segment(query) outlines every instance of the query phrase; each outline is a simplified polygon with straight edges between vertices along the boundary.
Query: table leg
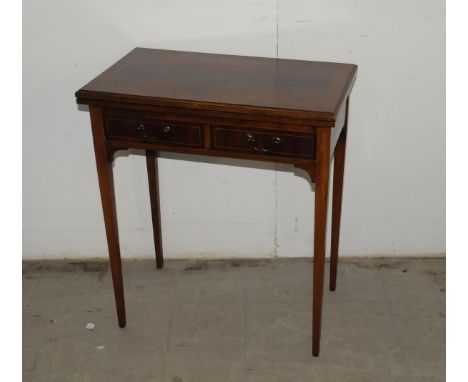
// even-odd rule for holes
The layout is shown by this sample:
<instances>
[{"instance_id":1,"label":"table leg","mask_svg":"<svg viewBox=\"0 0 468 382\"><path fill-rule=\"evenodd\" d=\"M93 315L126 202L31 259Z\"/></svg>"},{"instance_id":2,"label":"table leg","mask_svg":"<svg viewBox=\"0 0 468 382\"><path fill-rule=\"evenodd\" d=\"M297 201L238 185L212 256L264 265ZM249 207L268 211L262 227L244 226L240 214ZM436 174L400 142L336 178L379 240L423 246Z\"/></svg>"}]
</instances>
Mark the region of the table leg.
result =
<instances>
[{"instance_id":1,"label":"table leg","mask_svg":"<svg viewBox=\"0 0 468 382\"><path fill-rule=\"evenodd\" d=\"M148 178L150 198L153 229L154 242L156 254L156 265L158 269L162 268L164 263L163 258L162 236L161 231L160 203L159 192L159 183L157 157L157 152L150 150L146 150L146 157Z\"/></svg>"},{"instance_id":2,"label":"table leg","mask_svg":"<svg viewBox=\"0 0 468 382\"><path fill-rule=\"evenodd\" d=\"M102 121L102 109L95 107L90 107L96 163L105 225L113 283L119 326L123 328L126 324L126 319L121 262L116 209L114 189L113 171L112 169L113 155L107 149L105 142L104 131Z\"/></svg>"},{"instance_id":3,"label":"table leg","mask_svg":"<svg viewBox=\"0 0 468 382\"><path fill-rule=\"evenodd\" d=\"M335 148L334 161L333 189L332 212L331 252L330 265L330 290L335 292L336 286L337 271L340 228L340 224L342 199L344 168L345 157L346 137L346 131L344 128L341 133Z\"/></svg>"},{"instance_id":4,"label":"table leg","mask_svg":"<svg viewBox=\"0 0 468 382\"><path fill-rule=\"evenodd\" d=\"M327 212L329 172L329 137L323 139L323 157L327 160L318 163L315 178L315 212L314 235L314 255L313 286L313 297L312 350L313 356L318 356L320 351L321 324L322 316L323 289L324 281L325 250L326 234Z\"/></svg>"},{"instance_id":5,"label":"table leg","mask_svg":"<svg viewBox=\"0 0 468 382\"><path fill-rule=\"evenodd\" d=\"M346 103L346 110L345 123L335 147L334 158L333 192L332 201L332 212L331 247L330 270L330 282L329 289L334 292L336 288L337 271L340 229L342 198L345 157L347 130L349 103L349 97Z\"/></svg>"}]
</instances>

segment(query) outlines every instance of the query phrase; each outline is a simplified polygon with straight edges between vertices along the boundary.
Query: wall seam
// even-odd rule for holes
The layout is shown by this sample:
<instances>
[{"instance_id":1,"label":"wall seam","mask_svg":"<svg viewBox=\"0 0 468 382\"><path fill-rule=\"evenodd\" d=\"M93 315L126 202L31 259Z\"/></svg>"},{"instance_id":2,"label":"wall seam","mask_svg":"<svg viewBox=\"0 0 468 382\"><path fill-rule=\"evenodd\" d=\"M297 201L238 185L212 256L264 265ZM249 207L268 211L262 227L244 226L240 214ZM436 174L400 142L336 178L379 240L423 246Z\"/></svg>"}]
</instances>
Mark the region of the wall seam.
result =
<instances>
[{"instance_id":1,"label":"wall seam","mask_svg":"<svg viewBox=\"0 0 468 382\"><path fill-rule=\"evenodd\" d=\"M278 258L278 241L277 237L278 227L278 163L275 163L275 218L274 216L275 222L274 243L274 250L273 254L274 258Z\"/></svg>"},{"instance_id":2,"label":"wall seam","mask_svg":"<svg viewBox=\"0 0 468 382\"><path fill-rule=\"evenodd\" d=\"M274 258L278 258L278 163L275 163L275 221L274 244L274 250L273 254ZM277 0L276 3L276 58L279 59L279 0Z\"/></svg>"},{"instance_id":3,"label":"wall seam","mask_svg":"<svg viewBox=\"0 0 468 382\"><path fill-rule=\"evenodd\" d=\"M276 7L276 57L278 60L279 56L279 0L277 0Z\"/></svg>"}]
</instances>

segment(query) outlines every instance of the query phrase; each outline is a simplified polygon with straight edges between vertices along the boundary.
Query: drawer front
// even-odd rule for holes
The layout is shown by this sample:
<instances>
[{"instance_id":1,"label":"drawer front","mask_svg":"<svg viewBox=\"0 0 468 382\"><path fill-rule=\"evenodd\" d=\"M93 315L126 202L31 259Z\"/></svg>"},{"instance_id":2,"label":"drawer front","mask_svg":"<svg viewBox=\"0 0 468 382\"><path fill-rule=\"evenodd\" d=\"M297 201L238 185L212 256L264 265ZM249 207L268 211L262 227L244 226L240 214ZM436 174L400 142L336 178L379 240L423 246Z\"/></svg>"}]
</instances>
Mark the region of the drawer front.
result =
<instances>
[{"instance_id":1,"label":"drawer front","mask_svg":"<svg viewBox=\"0 0 468 382\"><path fill-rule=\"evenodd\" d=\"M223 127L215 127L213 133L213 147L218 150L224 150L251 153L256 153L260 155L289 156L300 157L306 159L316 159L316 136L314 132L306 135L281 133L274 133L255 130L236 130Z\"/></svg>"},{"instance_id":2,"label":"drawer front","mask_svg":"<svg viewBox=\"0 0 468 382\"><path fill-rule=\"evenodd\" d=\"M176 146L201 147L203 143L202 134L203 130L201 125L199 126L176 121L159 121L149 120L127 119L120 117L108 116L103 119L107 137L111 139L122 139L156 144Z\"/></svg>"}]
</instances>

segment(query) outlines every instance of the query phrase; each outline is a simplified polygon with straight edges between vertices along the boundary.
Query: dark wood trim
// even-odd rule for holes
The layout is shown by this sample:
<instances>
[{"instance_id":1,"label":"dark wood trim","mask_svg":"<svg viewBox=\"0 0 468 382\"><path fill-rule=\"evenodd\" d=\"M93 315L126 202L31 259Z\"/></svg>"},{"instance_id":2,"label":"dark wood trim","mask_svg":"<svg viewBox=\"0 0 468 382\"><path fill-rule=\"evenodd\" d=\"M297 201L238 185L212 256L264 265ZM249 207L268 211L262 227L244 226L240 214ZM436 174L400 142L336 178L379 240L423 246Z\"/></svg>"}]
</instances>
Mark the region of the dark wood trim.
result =
<instances>
[{"instance_id":1,"label":"dark wood trim","mask_svg":"<svg viewBox=\"0 0 468 382\"><path fill-rule=\"evenodd\" d=\"M238 159L273 162L293 164L294 165L314 166L315 161L306 159L298 159L291 157L284 157L272 155L265 155L253 153L243 153L239 152L223 151L211 149L209 151L203 148L197 148L165 145L154 143L131 142L131 147L135 149L149 150L153 150L161 152L173 152L185 154L206 155L218 157L226 157ZM106 144L110 147L116 147L119 149L130 142L126 141L125 140L113 140L107 140Z\"/></svg>"},{"instance_id":2,"label":"dark wood trim","mask_svg":"<svg viewBox=\"0 0 468 382\"><path fill-rule=\"evenodd\" d=\"M208 150L209 149L211 148L211 128L209 125L205 125L204 128L204 148Z\"/></svg>"},{"instance_id":3,"label":"dark wood trim","mask_svg":"<svg viewBox=\"0 0 468 382\"><path fill-rule=\"evenodd\" d=\"M315 178L315 212L314 235L314 250L313 273L313 310L312 314L313 318L312 329L312 352L314 356L318 356L320 351L321 324L322 316L323 289L324 279L325 252L326 232L329 181L330 161L330 129L321 129L318 133L318 153L319 163L317 164Z\"/></svg>"},{"instance_id":4,"label":"dark wood trim","mask_svg":"<svg viewBox=\"0 0 468 382\"><path fill-rule=\"evenodd\" d=\"M78 103L92 105L103 100L108 104L113 103L126 104L130 105L135 104L166 108L182 108L192 110L200 110L243 114L248 115L255 115L265 117L292 119L302 119L306 120L326 123L328 125L332 125L335 120L336 115L329 113L313 112L302 110L297 110L270 108L265 107L260 109L246 105L234 105L210 103L186 100L179 100L163 98L151 98L129 95L124 96L112 93L98 92L90 92L86 90L80 90L75 93Z\"/></svg>"},{"instance_id":5,"label":"dark wood trim","mask_svg":"<svg viewBox=\"0 0 468 382\"><path fill-rule=\"evenodd\" d=\"M282 129L302 131L306 132L311 130L314 127L331 127L335 126L336 118L331 121L319 120L315 120L307 118L275 117L245 113L210 110L193 110L184 108L153 105L136 104L95 100L87 101L77 97L77 103L91 105L104 108L106 114L120 109L122 113L133 112L137 111L158 114L163 118L173 119L174 118L185 118L196 117L200 123L227 124L231 124L234 126L239 126L239 124L250 124L255 123L255 126L260 127L265 126L265 128Z\"/></svg>"},{"instance_id":6,"label":"dark wood trim","mask_svg":"<svg viewBox=\"0 0 468 382\"><path fill-rule=\"evenodd\" d=\"M160 208L159 185L159 176L157 158L157 152L150 150L146 150L146 157L148 178L150 199L153 230L154 243L156 254L156 265L158 269L162 268L164 264L163 255L162 235L161 230L161 215Z\"/></svg>"},{"instance_id":7,"label":"dark wood trim","mask_svg":"<svg viewBox=\"0 0 468 382\"><path fill-rule=\"evenodd\" d=\"M105 142L104 129L103 124L102 109L91 106L90 111L97 170L106 232L113 283L119 326L123 328L126 324L126 319L121 260L115 199L113 173L112 165L113 159L109 154Z\"/></svg>"},{"instance_id":8,"label":"dark wood trim","mask_svg":"<svg viewBox=\"0 0 468 382\"><path fill-rule=\"evenodd\" d=\"M341 214L342 200L343 184L345 161L346 142L347 134L347 129L349 109L349 97L346 103L346 114L345 123L335 148L334 157L333 193L332 206L332 218L331 241L330 274L330 290L335 291L336 287L338 260Z\"/></svg>"}]
</instances>

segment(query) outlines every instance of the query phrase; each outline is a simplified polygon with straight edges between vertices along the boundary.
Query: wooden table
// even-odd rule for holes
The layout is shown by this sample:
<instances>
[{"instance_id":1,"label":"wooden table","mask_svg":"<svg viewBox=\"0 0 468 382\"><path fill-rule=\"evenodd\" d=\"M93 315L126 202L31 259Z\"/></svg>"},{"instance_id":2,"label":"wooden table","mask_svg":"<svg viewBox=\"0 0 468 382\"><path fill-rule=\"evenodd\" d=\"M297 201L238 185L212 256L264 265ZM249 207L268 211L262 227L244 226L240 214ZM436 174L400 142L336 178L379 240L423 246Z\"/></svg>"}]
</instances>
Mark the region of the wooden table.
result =
<instances>
[{"instance_id":1,"label":"wooden table","mask_svg":"<svg viewBox=\"0 0 468 382\"><path fill-rule=\"evenodd\" d=\"M328 190L331 162L334 155L330 289L335 290L336 280L345 151L350 92L356 77L357 65L346 64L208 54L136 48L100 75L76 92L77 103L89 105L95 153L116 303L119 327L126 327L126 318L112 167L114 152L133 148L146 150L147 167L157 267L163 268L163 257L158 182L157 152L165 151L276 162L289 163L305 170L315 184L315 216L313 278L312 352L315 357L319 355L323 292Z\"/></svg>"}]
</instances>

